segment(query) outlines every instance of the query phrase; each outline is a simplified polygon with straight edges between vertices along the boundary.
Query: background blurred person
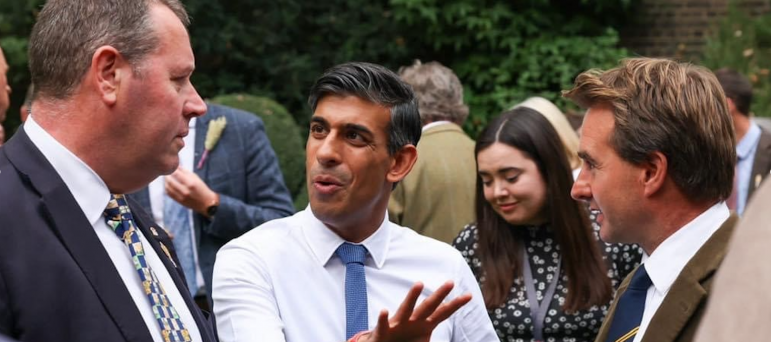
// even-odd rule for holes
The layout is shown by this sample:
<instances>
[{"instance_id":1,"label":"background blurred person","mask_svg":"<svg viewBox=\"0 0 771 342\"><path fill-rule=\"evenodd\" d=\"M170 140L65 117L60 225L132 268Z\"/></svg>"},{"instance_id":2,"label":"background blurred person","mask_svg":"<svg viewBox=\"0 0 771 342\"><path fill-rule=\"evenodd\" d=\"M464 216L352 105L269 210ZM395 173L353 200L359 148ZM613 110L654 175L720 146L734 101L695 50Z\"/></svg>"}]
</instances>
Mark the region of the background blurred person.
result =
<instances>
[{"instance_id":1,"label":"background blurred person","mask_svg":"<svg viewBox=\"0 0 771 342\"><path fill-rule=\"evenodd\" d=\"M392 193L388 208L390 221L414 229L419 233L449 243L456 236L459 228L473 220L473 208L468 204L473 201L474 195L475 166L473 160L474 143L463 131L461 127L468 115L468 108L463 102L463 88L457 76L448 68L437 62L422 63L417 60L412 66L400 68L399 75L407 83L411 85L418 99L421 120L423 127L421 140L417 147L419 157L411 172L398 184Z\"/></svg>"},{"instance_id":2,"label":"background blurred person","mask_svg":"<svg viewBox=\"0 0 771 342\"><path fill-rule=\"evenodd\" d=\"M5 58L2 48L0 48L0 124L5 121L7 111L10 105L10 100L11 88L8 81L7 76L9 66ZM2 142L0 139L0 143Z\"/></svg>"},{"instance_id":3,"label":"background blurred person","mask_svg":"<svg viewBox=\"0 0 771 342\"><path fill-rule=\"evenodd\" d=\"M579 139L578 135L568 120L565 114L552 102L542 97L531 97L511 109L519 107L526 107L534 110L545 117L556 131L561 139L567 157L575 178L578 174L582 163L578 155Z\"/></svg>"},{"instance_id":4,"label":"background blurred person","mask_svg":"<svg viewBox=\"0 0 771 342\"><path fill-rule=\"evenodd\" d=\"M732 69L724 68L714 72L725 94L729 111L733 120L733 124L736 141L737 163L733 190L731 195L726 202L729 208L741 215L744 211L755 190L768 175L771 170L771 133L762 128L750 118L750 108L753 96L752 85L746 77Z\"/></svg>"},{"instance_id":5,"label":"background blurred person","mask_svg":"<svg viewBox=\"0 0 771 342\"><path fill-rule=\"evenodd\" d=\"M598 240L597 231L592 229L584 206L568 197L573 180L564 147L556 131L543 115L529 108L519 107L501 115L489 124L479 136L475 150L478 169L476 192L477 222L465 227L453 244L464 256L480 284L488 312L501 341L546 340L560 340L593 341L608 308L615 287L639 263L641 252L634 246L607 245Z\"/></svg>"}]
</instances>

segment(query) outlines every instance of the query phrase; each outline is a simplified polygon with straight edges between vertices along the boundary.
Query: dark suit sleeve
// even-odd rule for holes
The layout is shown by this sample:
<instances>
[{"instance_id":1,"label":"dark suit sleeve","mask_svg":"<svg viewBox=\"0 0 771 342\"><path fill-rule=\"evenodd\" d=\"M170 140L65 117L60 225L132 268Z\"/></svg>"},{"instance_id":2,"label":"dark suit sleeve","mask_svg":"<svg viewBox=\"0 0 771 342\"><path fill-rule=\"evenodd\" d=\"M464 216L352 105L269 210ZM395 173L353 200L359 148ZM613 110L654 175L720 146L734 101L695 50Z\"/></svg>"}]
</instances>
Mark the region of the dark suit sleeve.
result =
<instances>
[{"instance_id":1,"label":"dark suit sleeve","mask_svg":"<svg viewBox=\"0 0 771 342\"><path fill-rule=\"evenodd\" d=\"M285 217L294 213L294 209L289 192L285 185L276 155L269 141L261 120L255 119L243 122L242 142L241 151L231 151L230 153L243 153L245 159L246 197L242 199L220 193L220 206L215 216L208 224L204 224L202 228L206 233L222 239L229 240L237 237L253 228L273 219Z\"/></svg>"}]
</instances>

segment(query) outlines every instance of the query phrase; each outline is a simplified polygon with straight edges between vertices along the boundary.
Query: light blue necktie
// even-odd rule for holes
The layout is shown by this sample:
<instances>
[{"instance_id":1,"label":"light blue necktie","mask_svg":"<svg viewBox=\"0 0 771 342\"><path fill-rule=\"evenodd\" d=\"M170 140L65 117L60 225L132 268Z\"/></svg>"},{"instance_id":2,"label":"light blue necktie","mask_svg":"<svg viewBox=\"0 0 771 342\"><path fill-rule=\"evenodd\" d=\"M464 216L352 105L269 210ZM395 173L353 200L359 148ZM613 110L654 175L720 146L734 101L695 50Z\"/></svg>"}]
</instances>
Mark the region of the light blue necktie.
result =
<instances>
[{"instance_id":1,"label":"light blue necktie","mask_svg":"<svg viewBox=\"0 0 771 342\"><path fill-rule=\"evenodd\" d=\"M192 229L190 222L189 209L183 206L164 193L164 219L166 226L165 228L173 234L173 244L180 263L185 276L188 288L193 297L198 291L195 268L195 256L191 239Z\"/></svg>"},{"instance_id":2,"label":"light blue necktie","mask_svg":"<svg viewBox=\"0 0 771 342\"><path fill-rule=\"evenodd\" d=\"M363 331L368 330L368 310L366 281L364 267L367 251L363 245L356 245L345 242L337 248L336 253L342 262L346 264L345 290L346 312L346 340L350 338L357 333Z\"/></svg>"},{"instance_id":3,"label":"light blue necktie","mask_svg":"<svg viewBox=\"0 0 771 342\"><path fill-rule=\"evenodd\" d=\"M646 271L644 263L638 267L634 274L626 291L621 295L612 321L610 327L606 342L619 342L632 341L639 330L644 309L648 290L652 284L652 282Z\"/></svg>"}]
</instances>

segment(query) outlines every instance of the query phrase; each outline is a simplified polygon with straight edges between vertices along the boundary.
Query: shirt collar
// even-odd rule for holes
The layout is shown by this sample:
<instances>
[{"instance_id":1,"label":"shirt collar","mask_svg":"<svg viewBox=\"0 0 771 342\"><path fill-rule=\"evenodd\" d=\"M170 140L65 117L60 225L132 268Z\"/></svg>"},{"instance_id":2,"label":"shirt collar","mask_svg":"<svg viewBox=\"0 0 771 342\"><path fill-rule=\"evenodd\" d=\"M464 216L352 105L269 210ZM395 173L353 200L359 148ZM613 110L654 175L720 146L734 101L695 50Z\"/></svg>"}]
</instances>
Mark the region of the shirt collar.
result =
<instances>
[{"instance_id":1,"label":"shirt collar","mask_svg":"<svg viewBox=\"0 0 771 342\"><path fill-rule=\"evenodd\" d=\"M450 124L453 122L441 120L443 121L438 121L432 122L427 124L422 127L422 132L425 132L430 129L434 127L440 126L441 125Z\"/></svg>"},{"instance_id":2,"label":"shirt collar","mask_svg":"<svg viewBox=\"0 0 771 342\"><path fill-rule=\"evenodd\" d=\"M642 261L658 293L667 293L670 288L687 263L730 216L728 208L724 202L720 201L674 233L658 246L650 256L644 253Z\"/></svg>"},{"instance_id":3,"label":"shirt collar","mask_svg":"<svg viewBox=\"0 0 771 342\"><path fill-rule=\"evenodd\" d=\"M337 249L345 240L340 237L319 220L315 217L309 204L302 214L304 224L302 228L305 239L320 266L325 266L332 257ZM390 224L387 212L383 221L377 230L370 236L359 244L366 247L375 264L378 269L382 267L385 261L386 256L390 239Z\"/></svg>"},{"instance_id":4,"label":"shirt collar","mask_svg":"<svg viewBox=\"0 0 771 342\"><path fill-rule=\"evenodd\" d=\"M84 162L60 143L37 123L31 114L24 123L23 129L33 143L37 147L60 176L72 195L91 224L95 225L103 217L103 213L111 197L110 193L106 185L100 177Z\"/></svg>"},{"instance_id":5,"label":"shirt collar","mask_svg":"<svg viewBox=\"0 0 771 342\"><path fill-rule=\"evenodd\" d=\"M750 156L753 149L757 144L760 138L761 134L761 130L757 124L752 121L749 129L743 138L737 144L736 148L738 159L743 160Z\"/></svg>"}]
</instances>

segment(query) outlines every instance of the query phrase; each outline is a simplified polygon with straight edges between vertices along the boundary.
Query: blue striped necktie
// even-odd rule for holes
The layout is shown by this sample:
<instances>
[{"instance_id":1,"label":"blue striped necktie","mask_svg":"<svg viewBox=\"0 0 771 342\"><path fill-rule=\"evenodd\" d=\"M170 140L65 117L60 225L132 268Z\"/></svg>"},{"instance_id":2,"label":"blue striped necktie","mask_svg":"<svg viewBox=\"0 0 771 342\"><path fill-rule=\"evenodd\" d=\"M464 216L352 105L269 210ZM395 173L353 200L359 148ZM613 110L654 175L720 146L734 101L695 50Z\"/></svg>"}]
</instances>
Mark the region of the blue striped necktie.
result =
<instances>
[{"instance_id":1,"label":"blue striped necktie","mask_svg":"<svg viewBox=\"0 0 771 342\"><path fill-rule=\"evenodd\" d=\"M606 342L619 342L632 341L639 330L644 310L647 293L652 283L643 263L637 270L633 276L627 289L619 298L611 324Z\"/></svg>"},{"instance_id":2,"label":"blue striped necktie","mask_svg":"<svg viewBox=\"0 0 771 342\"><path fill-rule=\"evenodd\" d=\"M192 340L188 331L184 326L177 312L171 303L158 279L146 261L143 246L136 229L133 217L123 195L112 195L104 214L107 224L124 243L129 248L133 262L151 306L156 319L159 324L163 338L165 342L187 342Z\"/></svg>"},{"instance_id":3,"label":"blue striped necktie","mask_svg":"<svg viewBox=\"0 0 771 342\"><path fill-rule=\"evenodd\" d=\"M346 315L346 340L350 338L357 333L363 331L368 330L368 310L366 280L364 269L364 264L367 253L366 247L345 242L337 248L336 253L346 266L345 287Z\"/></svg>"}]
</instances>

